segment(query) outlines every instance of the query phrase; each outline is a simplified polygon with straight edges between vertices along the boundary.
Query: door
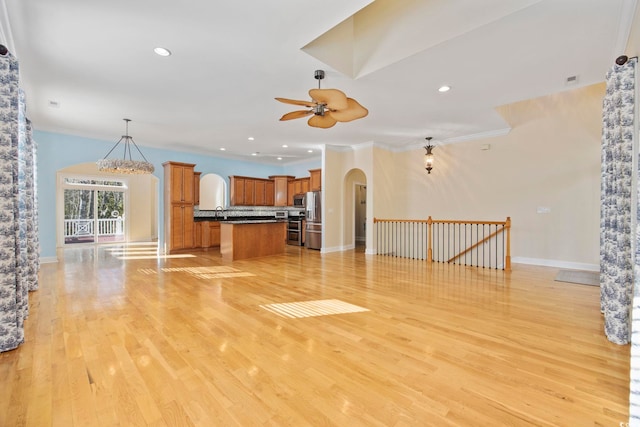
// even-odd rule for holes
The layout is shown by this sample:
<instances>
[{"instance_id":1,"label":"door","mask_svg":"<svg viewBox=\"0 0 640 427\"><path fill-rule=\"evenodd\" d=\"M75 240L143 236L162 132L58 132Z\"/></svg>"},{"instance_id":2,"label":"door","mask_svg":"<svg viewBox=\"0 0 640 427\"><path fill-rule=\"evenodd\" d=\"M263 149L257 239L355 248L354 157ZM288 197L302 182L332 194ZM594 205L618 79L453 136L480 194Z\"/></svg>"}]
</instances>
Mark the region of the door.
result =
<instances>
[{"instance_id":1,"label":"door","mask_svg":"<svg viewBox=\"0 0 640 427\"><path fill-rule=\"evenodd\" d=\"M64 190L64 244L116 242L125 241L124 216L124 191L68 188Z\"/></svg>"},{"instance_id":2,"label":"door","mask_svg":"<svg viewBox=\"0 0 640 427\"><path fill-rule=\"evenodd\" d=\"M363 244L366 240L366 186L361 184L356 184L355 187L355 239L356 244Z\"/></svg>"}]
</instances>

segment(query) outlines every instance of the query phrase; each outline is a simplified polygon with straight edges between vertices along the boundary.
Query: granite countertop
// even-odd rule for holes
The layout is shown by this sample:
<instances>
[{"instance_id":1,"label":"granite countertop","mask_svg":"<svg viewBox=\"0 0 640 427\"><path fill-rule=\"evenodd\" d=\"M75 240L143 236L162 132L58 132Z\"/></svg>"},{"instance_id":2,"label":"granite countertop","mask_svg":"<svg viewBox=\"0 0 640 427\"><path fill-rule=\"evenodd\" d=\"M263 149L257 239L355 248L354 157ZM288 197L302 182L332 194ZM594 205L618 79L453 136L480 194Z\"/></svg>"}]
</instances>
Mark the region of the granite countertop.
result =
<instances>
[{"instance_id":1,"label":"granite countertop","mask_svg":"<svg viewBox=\"0 0 640 427\"><path fill-rule=\"evenodd\" d=\"M233 220L223 220L220 222L227 224L251 224L272 223L276 223L289 222L285 219L235 219Z\"/></svg>"}]
</instances>

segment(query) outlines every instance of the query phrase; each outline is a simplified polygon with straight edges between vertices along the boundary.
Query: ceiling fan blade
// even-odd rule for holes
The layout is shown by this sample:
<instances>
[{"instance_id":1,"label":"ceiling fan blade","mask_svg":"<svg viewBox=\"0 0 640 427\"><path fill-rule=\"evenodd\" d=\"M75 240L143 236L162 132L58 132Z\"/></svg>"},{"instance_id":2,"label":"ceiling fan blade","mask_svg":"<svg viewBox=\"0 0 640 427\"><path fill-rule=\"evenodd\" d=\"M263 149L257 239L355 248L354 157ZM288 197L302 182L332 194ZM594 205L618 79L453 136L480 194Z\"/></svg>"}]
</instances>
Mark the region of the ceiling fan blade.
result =
<instances>
[{"instance_id":1,"label":"ceiling fan blade","mask_svg":"<svg viewBox=\"0 0 640 427\"><path fill-rule=\"evenodd\" d=\"M281 102L288 104L299 105L308 107L312 108L316 106L317 105L315 102L311 101L291 100L293 99L282 98L276 97L275 99Z\"/></svg>"},{"instance_id":2,"label":"ceiling fan blade","mask_svg":"<svg viewBox=\"0 0 640 427\"><path fill-rule=\"evenodd\" d=\"M308 121L308 125L313 127L322 128L329 128L334 126L337 122L327 111L324 116L320 115L315 115L311 117Z\"/></svg>"},{"instance_id":3,"label":"ceiling fan blade","mask_svg":"<svg viewBox=\"0 0 640 427\"><path fill-rule=\"evenodd\" d=\"M362 118L368 115L368 110L360 104L355 100L351 98L347 98L348 108L343 110L335 111L330 112L332 117L336 120L340 122L346 122Z\"/></svg>"},{"instance_id":4,"label":"ceiling fan blade","mask_svg":"<svg viewBox=\"0 0 640 427\"><path fill-rule=\"evenodd\" d=\"M309 114L313 114L313 110L297 110L299 111L295 111L284 114L280 119L280 121L284 121L289 120L296 119L308 116Z\"/></svg>"},{"instance_id":5,"label":"ceiling fan blade","mask_svg":"<svg viewBox=\"0 0 640 427\"><path fill-rule=\"evenodd\" d=\"M329 109L334 110L342 110L348 108L348 104L346 95L342 91L335 89L310 89L309 94L314 100L319 103L325 104Z\"/></svg>"}]
</instances>

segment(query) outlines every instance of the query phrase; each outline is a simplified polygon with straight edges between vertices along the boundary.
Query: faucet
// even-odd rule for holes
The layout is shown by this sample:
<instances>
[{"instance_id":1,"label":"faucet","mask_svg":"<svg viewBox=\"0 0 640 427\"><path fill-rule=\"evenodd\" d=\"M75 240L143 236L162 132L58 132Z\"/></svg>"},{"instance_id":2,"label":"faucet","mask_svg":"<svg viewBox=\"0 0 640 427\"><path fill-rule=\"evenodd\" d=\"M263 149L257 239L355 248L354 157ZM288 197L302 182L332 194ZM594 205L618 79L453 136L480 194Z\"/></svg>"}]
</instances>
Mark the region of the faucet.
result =
<instances>
[{"instance_id":1,"label":"faucet","mask_svg":"<svg viewBox=\"0 0 640 427\"><path fill-rule=\"evenodd\" d=\"M224 212L224 210L222 206L217 206L215 210L215 217L217 218L218 216L218 212Z\"/></svg>"}]
</instances>

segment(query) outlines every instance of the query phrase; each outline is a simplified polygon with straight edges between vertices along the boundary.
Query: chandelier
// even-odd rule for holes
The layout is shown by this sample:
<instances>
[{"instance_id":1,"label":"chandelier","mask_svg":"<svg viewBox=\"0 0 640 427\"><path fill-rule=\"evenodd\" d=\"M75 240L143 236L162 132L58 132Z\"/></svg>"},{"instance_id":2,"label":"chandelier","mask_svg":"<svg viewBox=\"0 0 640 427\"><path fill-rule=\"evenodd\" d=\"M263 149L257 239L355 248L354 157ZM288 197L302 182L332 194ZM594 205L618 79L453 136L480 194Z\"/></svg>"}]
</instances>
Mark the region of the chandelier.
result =
<instances>
[{"instance_id":1,"label":"chandelier","mask_svg":"<svg viewBox=\"0 0 640 427\"><path fill-rule=\"evenodd\" d=\"M125 118L126 126L126 132L107 154L104 158L96 162L99 171L122 174L149 174L154 172L154 167L145 157L131 136L128 135L128 126L130 119ZM115 158L110 159L106 158L117 148L121 142L124 146L124 153L123 158ZM132 144L145 161L137 161L132 159Z\"/></svg>"}]
</instances>

